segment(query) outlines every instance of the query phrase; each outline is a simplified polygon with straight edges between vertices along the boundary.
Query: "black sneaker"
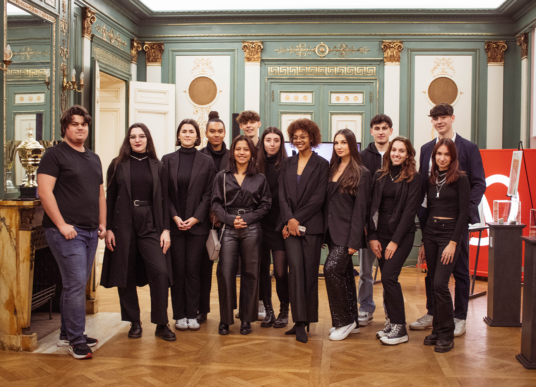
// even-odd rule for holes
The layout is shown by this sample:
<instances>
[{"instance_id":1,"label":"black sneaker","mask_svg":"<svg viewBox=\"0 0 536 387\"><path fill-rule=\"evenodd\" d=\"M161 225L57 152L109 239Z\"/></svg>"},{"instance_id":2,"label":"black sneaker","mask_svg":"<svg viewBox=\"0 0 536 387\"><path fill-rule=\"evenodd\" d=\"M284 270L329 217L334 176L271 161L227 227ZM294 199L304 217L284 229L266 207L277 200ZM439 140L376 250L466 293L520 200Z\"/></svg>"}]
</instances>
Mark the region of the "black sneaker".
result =
<instances>
[{"instance_id":1,"label":"black sneaker","mask_svg":"<svg viewBox=\"0 0 536 387\"><path fill-rule=\"evenodd\" d=\"M81 344L76 344L73 346L69 346L68 353L73 357L76 359L91 359L92 357L92 351L88 346L88 345L84 343L79 343Z\"/></svg>"},{"instance_id":2,"label":"black sneaker","mask_svg":"<svg viewBox=\"0 0 536 387\"><path fill-rule=\"evenodd\" d=\"M97 345L98 341L97 339L86 337L86 345L89 347L93 347ZM65 339L60 339L57 344L58 347L66 346L67 347L70 345L69 340Z\"/></svg>"},{"instance_id":3,"label":"black sneaker","mask_svg":"<svg viewBox=\"0 0 536 387\"><path fill-rule=\"evenodd\" d=\"M404 324L391 324L391 329L387 336L382 337L380 340L382 344L387 345L396 345L408 342L409 338L407 334L406 325Z\"/></svg>"},{"instance_id":4,"label":"black sneaker","mask_svg":"<svg viewBox=\"0 0 536 387\"><path fill-rule=\"evenodd\" d=\"M170 330L169 325L157 325L156 331L155 332L155 336L160 338L166 341L176 341L176 335Z\"/></svg>"}]
</instances>

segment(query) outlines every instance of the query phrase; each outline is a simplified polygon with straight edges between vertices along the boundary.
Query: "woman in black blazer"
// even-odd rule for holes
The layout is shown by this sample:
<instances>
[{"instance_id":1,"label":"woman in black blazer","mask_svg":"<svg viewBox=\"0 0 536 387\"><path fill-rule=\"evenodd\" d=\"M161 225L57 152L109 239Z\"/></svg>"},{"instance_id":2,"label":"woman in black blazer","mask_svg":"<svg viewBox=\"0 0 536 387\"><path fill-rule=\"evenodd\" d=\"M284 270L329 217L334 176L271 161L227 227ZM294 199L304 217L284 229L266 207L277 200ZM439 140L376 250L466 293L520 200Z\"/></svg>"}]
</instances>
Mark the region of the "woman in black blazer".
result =
<instances>
[{"instance_id":1,"label":"woman in black blazer","mask_svg":"<svg viewBox=\"0 0 536 387\"><path fill-rule=\"evenodd\" d=\"M422 201L421 193L421 178L415 167L415 151L409 139L402 137L397 137L391 141L384 156L382 169L376 172L373 180L368 235L371 249L379 260L384 291L384 302L387 314L385 329L377 333L377 337L381 339L382 344L393 345L404 343L409 340L407 333L402 289L398 280L402 267L412 249L416 230L415 218L418 207Z\"/></svg>"},{"instance_id":2,"label":"woman in black blazer","mask_svg":"<svg viewBox=\"0 0 536 387\"><path fill-rule=\"evenodd\" d=\"M291 143L298 149L299 154L286 159L281 168L279 180L279 198L282 218L279 225L278 230L282 230L289 264L289 291L292 314L295 326L284 334L290 335L296 335L296 340L306 343L308 339L305 329L312 322L318 322L318 273L324 229L324 218L322 209L327 187L329 164L326 160L314 153L311 149L321 144L321 133L316 123L308 119L298 119L290 124L287 130Z\"/></svg>"},{"instance_id":3,"label":"woman in black blazer","mask_svg":"<svg viewBox=\"0 0 536 387\"><path fill-rule=\"evenodd\" d=\"M280 219L279 190L279 174L283 161L288 158L284 145L284 135L278 128L269 127L264 130L260 140L258 163L259 172L265 175L270 188L272 199L272 206L268 215L262 219L263 241L260 278L260 298L263 302L267 315L261 323L261 327L267 327L282 328L287 326L288 322L289 303L288 276L288 264L285 249L285 243L281 232L276 231L277 226ZM270 266L272 259L277 293L280 303L280 312L276 320L272 304L272 289L270 271Z\"/></svg>"},{"instance_id":4,"label":"woman in black blazer","mask_svg":"<svg viewBox=\"0 0 536 387\"><path fill-rule=\"evenodd\" d=\"M167 311L169 286L172 281L170 255L168 251L170 244L169 230L170 226L168 199L168 177L166 168L157 158L152 138L148 129L143 123L136 123L130 127L122 145L118 156L110 164L107 174L107 226L106 243L101 280L101 285L107 288L118 287L120 301L122 320L131 322L131 328L128 334L128 338L141 338L142 331L136 286L144 286L149 282L151 299L151 322L157 324L156 336L168 341L175 341L177 336L169 329Z\"/></svg>"},{"instance_id":5,"label":"woman in black blazer","mask_svg":"<svg viewBox=\"0 0 536 387\"><path fill-rule=\"evenodd\" d=\"M199 127L196 121L191 119L185 119L179 124L177 132L177 145L182 147L177 151L164 156L162 160L169 173L170 187L170 212L172 220L171 233L171 250L173 273L173 284L171 291L173 317L176 321L175 327L179 330L199 330L199 324L197 318L199 308L201 263L211 225L208 217L212 192L212 185L215 173L214 163L209 157L194 148L201 143Z\"/></svg>"},{"instance_id":6,"label":"woman in black blazer","mask_svg":"<svg viewBox=\"0 0 536 387\"><path fill-rule=\"evenodd\" d=\"M236 276L240 260L241 269L240 290L240 314L241 324L240 333L246 335L251 333L251 322L257 321L260 260L262 240L261 219L268 214L271 206L271 199L270 190L265 177L257 171L256 160L256 149L250 139L243 135L235 137L230 152L229 169L219 172L216 176L213 188L212 207L219 221L223 224L221 246L217 271L221 321L219 327L219 334L224 335L229 334L229 325L234 324L233 311L236 305Z\"/></svg>"},{"instance_id":7,"label":"woman in black blazer","mask_svg":"<svg viewBox=\"0 0 536 387\"><path fill-rule=\"evenodd\" d=\"M329 340L343 340L351 333L358 333L357 294L356 285L353 270L352 256L359 249L366 247L365 231L367 210L370 196L371 178L370 173L364 166L357 147L357 143L354 133L348 129L338 130L334 137L334 145L330 168L328 190L324 206L325 218L326 241L329 247L329 254L324 265L324 272L332 319L333 327L330 331Z\"/></svg>"}]
</instances>

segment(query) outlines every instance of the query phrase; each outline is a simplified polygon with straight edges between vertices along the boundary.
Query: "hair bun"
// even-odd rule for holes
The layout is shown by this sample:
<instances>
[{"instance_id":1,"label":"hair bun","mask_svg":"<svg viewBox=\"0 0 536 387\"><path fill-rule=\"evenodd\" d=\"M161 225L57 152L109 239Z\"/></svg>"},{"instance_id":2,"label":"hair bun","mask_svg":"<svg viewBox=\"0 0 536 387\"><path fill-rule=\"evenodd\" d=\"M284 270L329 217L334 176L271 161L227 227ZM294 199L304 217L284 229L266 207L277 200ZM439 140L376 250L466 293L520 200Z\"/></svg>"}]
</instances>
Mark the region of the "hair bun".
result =
<instances>
[{"instance_id":1,"label":"hair bun","mask_svg":"<svg viewBox=\"0 0 536 387\"><path fill-rule=\"evenodd\" d=\"M219 119L219 113L216 111L211 111L208 116L208 120L217 119Z\"/></svg>"}]
</instances>

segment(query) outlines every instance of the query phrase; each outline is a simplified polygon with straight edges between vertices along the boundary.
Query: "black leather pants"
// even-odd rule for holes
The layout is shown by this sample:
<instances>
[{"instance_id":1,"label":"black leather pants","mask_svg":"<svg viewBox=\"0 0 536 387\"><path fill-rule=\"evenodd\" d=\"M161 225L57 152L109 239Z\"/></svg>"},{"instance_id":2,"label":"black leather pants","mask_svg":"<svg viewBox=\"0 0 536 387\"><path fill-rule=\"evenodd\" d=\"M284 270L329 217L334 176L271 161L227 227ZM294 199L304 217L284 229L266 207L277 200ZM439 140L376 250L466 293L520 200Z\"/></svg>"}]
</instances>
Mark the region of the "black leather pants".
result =
<instances>
[{"instance_id":1,"label":"black leather pants","mask_svg":"<svg viewBox=\"0 0 536 387\"><path fill-rule=\"evenodd\" d=\"M258 315L258 301L259 279L262 239L262 230L259 223L254 223L245 228L237 229L226 226L222 239L219 260L217 267L217 274L221 322L230 325L234 324L233 310L236 304L236 277L240 261L241 270L240 285L240 312L241 320L247 322L257 321Z\"/></svg>"}]
</instances>

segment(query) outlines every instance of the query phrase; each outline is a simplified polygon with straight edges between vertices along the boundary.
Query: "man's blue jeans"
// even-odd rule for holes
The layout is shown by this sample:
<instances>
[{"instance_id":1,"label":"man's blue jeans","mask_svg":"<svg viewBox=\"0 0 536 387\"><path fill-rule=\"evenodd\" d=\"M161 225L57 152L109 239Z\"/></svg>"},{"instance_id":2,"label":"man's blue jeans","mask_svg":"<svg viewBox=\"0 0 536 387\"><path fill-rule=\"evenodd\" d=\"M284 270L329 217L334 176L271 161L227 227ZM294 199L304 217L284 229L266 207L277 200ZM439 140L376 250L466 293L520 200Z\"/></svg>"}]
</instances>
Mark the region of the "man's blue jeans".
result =
<instances>
[{"instance_id":1,"label":"man's blue jeans","mask_svg":"<svg viewBox=\"0 0 536 387\"><path fill-rule=\"evenodd\" d=\"M69 341L71 346L76 344L85 343L86 339L84 335L86 308L86 298L85 294L86 284L90 276L97 248L98 240L97 230L87 231L74 227L78 235L73 239L67 241L57 228L47 228L45 232L47 241L61 272L63 288L60 304L61 318L61 328L60 339Z\"/></svg>"}]
</instances>

